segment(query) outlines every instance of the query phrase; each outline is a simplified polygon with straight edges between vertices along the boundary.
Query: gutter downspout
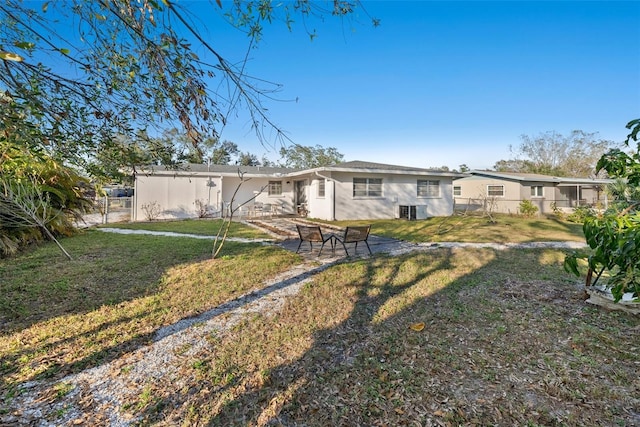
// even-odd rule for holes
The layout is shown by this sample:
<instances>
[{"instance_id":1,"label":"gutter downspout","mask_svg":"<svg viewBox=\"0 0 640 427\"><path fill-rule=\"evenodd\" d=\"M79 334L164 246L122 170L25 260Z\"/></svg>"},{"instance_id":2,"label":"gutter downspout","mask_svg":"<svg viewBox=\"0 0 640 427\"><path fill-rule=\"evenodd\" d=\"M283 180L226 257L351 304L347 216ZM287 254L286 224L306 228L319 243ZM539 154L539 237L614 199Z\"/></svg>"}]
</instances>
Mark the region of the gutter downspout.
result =
<instances>
[{"instance_id":1,"label":"gutter downspout","mask_svg":"<svg viewBox=\"0 0 640 427\"><path fill-rule=\"evenodd\" d=\"M129 222L137 222L137 204L138 186L138 179L137 181L138 174L137 174L134 169L134 192L132 200L132 206L131 221Z\"/></svg>"},{"instance_id":2,"label":"gutter downspout","mask_svg":"<svg viewBox=\"0 0 640 427\"><path fill-rule=\"evenodd\" d=\"M332 196L332 202L331 217L330 221L336 221L335 216L336 194L336 184L335 186L336 181L335 179L325 176L321 174L317 171L315 171L315 175L333 183Z\"/></svg>"}]
</instances>

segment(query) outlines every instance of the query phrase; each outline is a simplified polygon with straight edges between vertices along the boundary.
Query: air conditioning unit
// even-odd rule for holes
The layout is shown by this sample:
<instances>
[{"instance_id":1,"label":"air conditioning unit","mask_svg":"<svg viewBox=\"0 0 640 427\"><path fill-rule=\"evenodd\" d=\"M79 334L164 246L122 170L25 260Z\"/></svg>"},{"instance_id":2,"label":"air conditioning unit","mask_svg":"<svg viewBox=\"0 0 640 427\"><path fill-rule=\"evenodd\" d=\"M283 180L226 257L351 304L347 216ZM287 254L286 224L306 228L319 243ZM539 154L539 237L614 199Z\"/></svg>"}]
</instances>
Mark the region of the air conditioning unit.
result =
<instances>
[{"instance_id":1,"label":"air conditioning unit","mask_svg":"<svg viewBox=\"0 0 640 427\"><path fill-rule=\"evenodd\" d=\"M416 220L417 214L416 206L414 205L399 205L399 218L401 219L412 220Z\"/></svg>"},{"instance_id":2,"label":"air conditioning unit","mask_svg":"<svg viewBox=\"0 0 640 427\"><path fill-rule=\"evenodd\" d=\"M428 217L428 205L417 205L416 208L416 219L420 220L427 219Z\"/></svg>"}]
</instances>

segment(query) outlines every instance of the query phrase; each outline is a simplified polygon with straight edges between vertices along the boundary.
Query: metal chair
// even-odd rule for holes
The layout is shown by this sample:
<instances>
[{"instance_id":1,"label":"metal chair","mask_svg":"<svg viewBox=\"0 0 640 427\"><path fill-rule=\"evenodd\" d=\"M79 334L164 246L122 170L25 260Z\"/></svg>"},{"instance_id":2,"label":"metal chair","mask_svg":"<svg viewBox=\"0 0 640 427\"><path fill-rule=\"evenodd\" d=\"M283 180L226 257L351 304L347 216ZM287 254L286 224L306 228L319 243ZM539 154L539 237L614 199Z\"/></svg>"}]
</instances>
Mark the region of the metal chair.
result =
<instances>
[{"instance_id":1,"label":"metal chair","mask_svg":"<svg viewBox=\"0 0 640 427\"><path fill-rule=\"evenodd\" d=\"M357 252L357 246L359 242L364 242L366 245L370 255L372 255L372 252L367 242L371 226L372 225L366 226L348 226L345 230L344 235L340 237L333 235L334 239L342 244L346 254L349 255L346 245L348 243L355 243L354 251Z\"/></svg>"},{"instance_id":2,"label":"metal chair","mask_svg":"<svg viewBox=\"0 0 640 427\"><path fill-rule=\"evenodd\" d=\"M332 234L328 236L324 236L321 230L320 226L308 226L296 224L296 225L300 240L296 253L298 253L300 249L303 242L308 242L310 246L310 251L314 250L313 249L313 243L321 243L320 251L319 251L318 255L319 257L325 244L329 241L331 244L333 250L335 249L334 242L335 235Z\"/></svg>"}]
</instances>

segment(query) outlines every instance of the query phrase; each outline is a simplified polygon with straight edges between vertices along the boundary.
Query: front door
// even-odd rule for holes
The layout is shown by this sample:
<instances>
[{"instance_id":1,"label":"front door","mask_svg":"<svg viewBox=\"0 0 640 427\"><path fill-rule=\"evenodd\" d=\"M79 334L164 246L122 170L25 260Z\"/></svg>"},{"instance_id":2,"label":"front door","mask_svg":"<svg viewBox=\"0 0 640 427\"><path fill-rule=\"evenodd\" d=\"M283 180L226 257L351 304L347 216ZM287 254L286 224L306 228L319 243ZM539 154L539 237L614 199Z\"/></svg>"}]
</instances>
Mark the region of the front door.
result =
<instances>
[{"instance_id":1,"label":"front door","mask_svg":"<svg viewBox=\"0 0 640 427\"><path fill-rule=\"evenodd\" d=\"M307 187L306 180L294 181L295 195L295 199L296 213L302 216L306 216L308 212L307 199Z\"/></svg>"}]
</instances>

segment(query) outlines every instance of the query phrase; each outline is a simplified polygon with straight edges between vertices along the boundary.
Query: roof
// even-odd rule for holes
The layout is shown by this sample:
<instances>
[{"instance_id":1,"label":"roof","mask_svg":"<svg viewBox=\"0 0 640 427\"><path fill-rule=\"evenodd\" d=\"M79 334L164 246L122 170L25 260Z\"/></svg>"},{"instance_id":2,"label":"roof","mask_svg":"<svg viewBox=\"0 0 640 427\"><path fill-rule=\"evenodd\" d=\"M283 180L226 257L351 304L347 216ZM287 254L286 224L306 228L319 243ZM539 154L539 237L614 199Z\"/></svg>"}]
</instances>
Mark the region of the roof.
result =
<instances>
[{"instance_id":1,"label":"roof","mask_svg":"<svg viewBox=\"0 0 640 427\"><path fill-rule=\"evenodd\" d=\"M455 172L445 171L430 169L402 166L355 160L341 163L330 166L325 166L307 170L298 171L298 173L319 172L325 171L332 172L356 172L365 173L388 174L407 174L418 175L441 176L459 177L465 175Z\"/></svg>"},{"instance_id":2,"label":"roof","mask_svg":"<svg viewBox=\"0 0 640 427\"><path fill-rule=\"evenodd\" d=\"M579 178L573 177L561 177L529 173L504 172L500 172L481 170L473 170L468 173L474 176L480 176L492 178L531 182L547 182L556 183L560 185L565 184L607 184L613 181L609 179Z\"/></svg>"},{"instance_id":3,"label":"roof","mask_svg":"<svg viewBox=\"0 0 640 427\"><path fill-rule=\"evenodd\" d=\"M403 174L456 177L467 176L464 174L453 172L377 163L356 160L333 165L309 169L298 169L278 167L222 165L190 164L176 168L161 166L149 166L138 172L139 174L184 175L210 175L237 176L239 170L247 176L294 176L324 171L335 172L351 172L385 174Z\"/></svg>"},{"instance_id":4,"label":"roof","mask_svg":"<svg viewBox=\"0 0 640 427\"><path fill-rule=\"evenodd\" d=\"M178 175L193 174L199 174L231 176L237 176L239 171L251 176L261 176L268 175L275 176L284 175L296 171L296 169L277 167L253 166L229 165L189 164L175 168L162 166L148 166L138 173L157 174L165 174L169 173Z\"/></svg>"}]
</instances>

